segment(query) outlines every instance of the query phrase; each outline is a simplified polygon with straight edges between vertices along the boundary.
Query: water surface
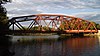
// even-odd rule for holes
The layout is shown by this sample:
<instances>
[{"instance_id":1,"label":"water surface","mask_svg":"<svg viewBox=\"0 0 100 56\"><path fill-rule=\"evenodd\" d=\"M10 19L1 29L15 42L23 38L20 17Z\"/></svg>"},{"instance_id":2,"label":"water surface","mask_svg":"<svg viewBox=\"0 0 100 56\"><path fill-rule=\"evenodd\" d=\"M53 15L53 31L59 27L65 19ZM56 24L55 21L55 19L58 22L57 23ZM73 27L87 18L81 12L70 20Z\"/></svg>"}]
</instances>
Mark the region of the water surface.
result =
<instances>
[{"instance_id":1,"label":"water surface","mask_svg":"<svg viewBox=\"0 0 100 56\"><path fill-rule=\"evenodd\" d=\"M99 36L95 36L87 37L89 36L85 37L75 37L61 36L55 35L52 35L48 36L13 36L12 41L12 45L9 45L11 46L7 49L11 51L9 52L16 53L12 56L100 56L100 38Z\"/></svg>"}]
</instances>

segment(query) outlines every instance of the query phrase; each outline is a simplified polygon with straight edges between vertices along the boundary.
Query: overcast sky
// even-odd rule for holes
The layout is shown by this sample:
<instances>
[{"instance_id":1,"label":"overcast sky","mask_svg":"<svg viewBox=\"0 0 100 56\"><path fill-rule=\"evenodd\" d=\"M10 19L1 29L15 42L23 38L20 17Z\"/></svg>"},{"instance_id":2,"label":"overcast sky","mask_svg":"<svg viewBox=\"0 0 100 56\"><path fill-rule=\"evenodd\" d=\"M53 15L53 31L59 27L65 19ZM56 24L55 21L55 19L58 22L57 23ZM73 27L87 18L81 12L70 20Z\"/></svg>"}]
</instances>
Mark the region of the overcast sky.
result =
<instances>
[{"instance_id":1,"label":"overcast sky","mask_svg":"<svg viewBox=\"0 0 100 56\"><path fill-rule=\"evenodd\" d=\"M95 14L100 13L100 0L12 0L12 2L5 5L4 6L6 7L8 12L8 16L11 17L23 15L40 14L38 13L58 13L72 15L84 13L97 13Z\"/></svg>"}]
</instances>

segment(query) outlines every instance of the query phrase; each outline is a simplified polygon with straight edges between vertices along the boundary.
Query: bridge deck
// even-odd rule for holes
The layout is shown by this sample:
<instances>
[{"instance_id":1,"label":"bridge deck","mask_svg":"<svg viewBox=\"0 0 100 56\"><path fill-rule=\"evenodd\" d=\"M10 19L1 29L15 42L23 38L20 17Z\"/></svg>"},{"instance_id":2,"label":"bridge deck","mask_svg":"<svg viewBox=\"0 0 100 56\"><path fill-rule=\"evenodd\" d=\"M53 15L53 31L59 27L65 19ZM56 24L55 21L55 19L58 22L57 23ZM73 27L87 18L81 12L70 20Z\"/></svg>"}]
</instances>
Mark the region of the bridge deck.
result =
<instances>
[{"instance_id":1,"label":"bridge deck","mask_svg":"<svg viewBox=\"0 0 100 56\"><path fill-rule=\"evenodd\" d=\"M15 31L11 30L7 32L10 33L66 33L64 34L71 33L97 33L99 31L93 30L71 30L59 31L39 31L27 30L13 30Z\"/></svg>"}]
</instances>

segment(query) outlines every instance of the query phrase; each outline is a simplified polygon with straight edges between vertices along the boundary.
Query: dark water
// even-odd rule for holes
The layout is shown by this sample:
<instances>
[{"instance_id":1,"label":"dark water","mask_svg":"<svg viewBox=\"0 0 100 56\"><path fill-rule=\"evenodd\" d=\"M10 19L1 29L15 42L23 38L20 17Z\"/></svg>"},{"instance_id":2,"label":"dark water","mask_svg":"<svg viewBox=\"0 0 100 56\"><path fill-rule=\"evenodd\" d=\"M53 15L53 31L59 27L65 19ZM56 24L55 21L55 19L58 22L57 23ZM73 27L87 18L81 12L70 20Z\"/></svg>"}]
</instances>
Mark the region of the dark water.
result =
<instances>
[{"instance_id":1,"label":"dark water","mask_svg":"<svg viewBox=\"0 0 100 56\"><path fill-rule=\"evenodd\" d=\"M73 37L61 36L53 35L51 36L12 36L14 37L10 40L5 39L7 40L2 40L0 47L0 55L3 56L100 56L100 38L99 36L85 37ZM6 43L3 43L4 42Z\"/></svg>"}]
</instances>

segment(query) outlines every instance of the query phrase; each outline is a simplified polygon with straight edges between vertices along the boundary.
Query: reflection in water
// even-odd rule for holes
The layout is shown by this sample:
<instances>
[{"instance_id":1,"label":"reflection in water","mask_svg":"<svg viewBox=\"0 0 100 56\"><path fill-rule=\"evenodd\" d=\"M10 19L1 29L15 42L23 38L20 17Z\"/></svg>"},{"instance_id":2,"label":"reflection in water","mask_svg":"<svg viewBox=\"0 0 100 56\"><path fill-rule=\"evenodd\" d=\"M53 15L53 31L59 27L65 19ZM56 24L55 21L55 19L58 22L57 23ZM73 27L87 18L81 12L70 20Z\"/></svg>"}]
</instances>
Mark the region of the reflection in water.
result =
<instances>
[{"instance_id":1,"label":"reflection in water","mask_svg":"<svg viewBox=\"0 0 100 56\"><path fill-rule=\"evenodd\" d=\"M34 40L28 41L25 40L23 41L14 42L12 45L5 48L4 46L3 49L3 51L1 52L9 52L13 55L15 51L15 55L13 56L100 56L100 52L99 52L100 50L99 37L83 37L79 38L81 37L71 38L65 37L67 38L61 37L58 38L56 38L54 39L56 40L52 39L39 40L33 41ZM2 49L0 46L0 54ZM29 38L30 38L30 36L26 36ZM18 37L22 37L20 36L15 36ZM11 50L12 51L8 51L6 50ZM46 36L42 36L40 37L44 37ZM35 37L34 35L33 37ZM56 35L55 37L57 37ZM14 39L16 39L15 37ZM4 50L5 50L7 51L5 51Z\"/></svg>"},{"instance_id":2,"label":"reflection in water","mask_svg":"<svg viewBox=\"0 0 100 56\"><path fill-rule=\"evenodd\" d=\"M25 44L28 42L23 42L14 43L14 45L12 45L16 48L14 49L16 54L13 56L100 56L99 52L100 50L99 41L98 37L81 37L83 38L78 37L74 38L70 38L68 39L67 37L63 39L63 37L58 38L60 39L56 38L58 39L51 41L53 40L43 41L42 42L40 41L41 42L37 41L29 42L27 43L29 44Z\"/></svg>"},{"instance_id":3,"label":"reflection in water","mask_svg":"<svg viewBox=\"0 0 100 56\"><path fill-rule=\"evenodd\" d=\"M100 46L100 35L98 35L99 44Z\"/></svg>"},{"instance_id":4,"label":"reflection in water","mask_svg":"<svg viewBox=\"0 0 100 56\"><path fill-rule=\"evenodd\" d=\"M13 51L9 49L11 45L11 42L9 41L10 37L6 36L1 36L0 34L0 56L13 56L14 54L14 52Z\"/></svg>"},{"instance_id":5,"label":"reflection in water","mask_svg":"<svg viewBox=\"0 0 100 56\"><path fill-rule=\"evenodd\" d=\"M74 38L74 39L70 39L66 41L63 41L63 53L64 55L69 55L69 56L99 56L99 53L98 52L97 53L94 52L98 51L98 49L100 50L98 45L98 39L97 38ZM64 53L64 52L66 52ZM66 53L66 54L65 54Z\"/></svg>"}]
</instances>

